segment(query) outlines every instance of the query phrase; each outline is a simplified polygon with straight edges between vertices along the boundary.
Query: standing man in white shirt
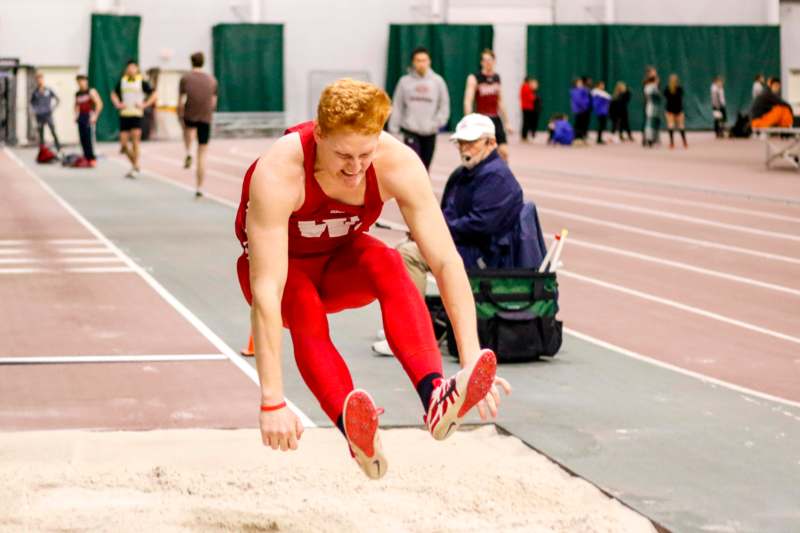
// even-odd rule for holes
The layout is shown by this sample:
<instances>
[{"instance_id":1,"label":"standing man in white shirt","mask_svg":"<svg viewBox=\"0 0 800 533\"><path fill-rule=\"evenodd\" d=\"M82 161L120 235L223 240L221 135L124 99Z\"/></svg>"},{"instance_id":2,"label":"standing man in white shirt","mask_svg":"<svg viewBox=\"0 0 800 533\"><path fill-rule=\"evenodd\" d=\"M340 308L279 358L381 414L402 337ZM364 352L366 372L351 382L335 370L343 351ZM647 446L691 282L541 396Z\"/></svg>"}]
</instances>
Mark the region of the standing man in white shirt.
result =
<instances>
[{"instance_id":1,"label":"standing man in white shirt","mask_svg":"<svg viewBox=\"0 0 800 533\"><path fill-rule=\"evenodd\" d=\"M120 138L121 150L131 162L132 167L125 177L130 178L138 177L140 170L139 160L143 118L145 108L155 104L158 96L149 83L142 77L137 62L133 60L129 60L126 66L125 73L120 79L111 95L111 99L114 105L118 109L120 118Z\"/></svg>"}]
</instances>

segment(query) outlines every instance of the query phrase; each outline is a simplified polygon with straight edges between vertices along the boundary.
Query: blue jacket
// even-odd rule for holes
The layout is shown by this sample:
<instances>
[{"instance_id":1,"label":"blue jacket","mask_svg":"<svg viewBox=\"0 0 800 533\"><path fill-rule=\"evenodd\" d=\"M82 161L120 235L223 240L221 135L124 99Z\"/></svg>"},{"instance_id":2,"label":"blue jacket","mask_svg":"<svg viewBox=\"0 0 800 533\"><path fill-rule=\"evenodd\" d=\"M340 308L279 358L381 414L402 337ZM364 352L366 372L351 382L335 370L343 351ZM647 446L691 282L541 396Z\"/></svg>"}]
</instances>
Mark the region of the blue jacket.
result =
<instances>
[{"instance_id":1,"label":"blue jacket","mask_svg":"<svg viewBox=\"0 0 800 533\"><path fill-rule=\"evenodd\" d=\"M573 114L576 114L585 112L591 110L591 98L589 90L584 87L574 87L570 90L571 110Z\"/></svg>"},{"instance_id":2,"label":"blue jacket","mask_svg":"<svg viewBox=\"0 0 800 533\"><path fill-rule=\"evenodd\" d=\"M607 116L608 117L611 99L610 95L605 91L599 89L595 89L591 92L592 102L592 107L594 114L600 117Z\"/></svg>"},{"instance_id":3,"label":"blue jacket","mask_svg":"<svg viewBox=\"0 0 800 533\"><path fill-rule=\"evenodd\" d=\"M496 244L513 236L519 223L519 219L523 206L523 192L518 182L505 162L499 156L496 150L471 170L460 165L449 177L442 198L441 207L455 244L468 269L484 267L493 268L501 267L509 259L502 257L508 253Z\"/></svg>"},{"instance_id":4,"label":"blue jacket","mask_svg":"<svg viewBox=\"0 0 800 533\"><path fill-rule=\"evenodd\" d=\"M525 202L521 211L513 232L493 241L492 245L494 256L498 259L492 267L497 268L526 268L531 269L540 267L546 253L546 246L543 237L536 207L532 202Z\"/></svg>"},{"instance_id":5,"label":"blue jacket","mask_svg":"<svg viewBox=\"0 0 800 533\"><path fill-rule=\"evenodd\" d=\"M571 124L566 120L560 120L555 122L552 139L554 143L564 145L571 145L574 140L574 130Z\"/></svg>"}]
</instances>

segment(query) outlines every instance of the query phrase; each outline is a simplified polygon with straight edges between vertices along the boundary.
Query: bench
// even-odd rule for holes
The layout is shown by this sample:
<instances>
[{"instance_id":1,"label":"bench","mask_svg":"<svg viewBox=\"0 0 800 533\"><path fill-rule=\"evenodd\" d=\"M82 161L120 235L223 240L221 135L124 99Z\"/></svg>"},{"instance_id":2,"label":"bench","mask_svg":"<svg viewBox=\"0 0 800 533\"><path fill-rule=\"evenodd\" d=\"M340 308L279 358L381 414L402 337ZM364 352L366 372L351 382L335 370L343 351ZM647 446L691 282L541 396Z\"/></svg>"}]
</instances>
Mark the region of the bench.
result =
<instances>
[{"instance_id":1,"label":"bench","mask_svg":"<svg viewBox=\"0 0 800 533\"><path fill-rule=\"evenodd\" d=\"M281 135L286 128L285 112L214 112L213 117L212 128L214 137L242 137L268 135L266 136Z\"/></svg>"},{"instance_id":2,"label":"bench","mask_svg":"<svg viewBox=\"0 0 800 533\"><path fill-rule=\"evenodd\" d=\"M800 127L782 128L772 127L770 128L754 128L753 131L758 134L765 141L766 149L766 165L767 169L771 168L772 163L778 160L783 160L787 161L796 169L800 169Z\"/></svg>"}]
</instances>

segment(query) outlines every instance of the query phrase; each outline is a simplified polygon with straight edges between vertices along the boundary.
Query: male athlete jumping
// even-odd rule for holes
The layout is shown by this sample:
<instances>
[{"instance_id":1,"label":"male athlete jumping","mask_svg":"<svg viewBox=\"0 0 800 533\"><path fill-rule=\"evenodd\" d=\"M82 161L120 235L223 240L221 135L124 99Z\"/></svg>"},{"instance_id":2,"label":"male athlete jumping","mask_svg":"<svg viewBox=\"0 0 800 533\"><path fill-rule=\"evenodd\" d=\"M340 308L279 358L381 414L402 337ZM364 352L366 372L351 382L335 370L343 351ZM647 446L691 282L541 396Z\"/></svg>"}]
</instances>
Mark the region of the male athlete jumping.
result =
<instances>
[{"instance_id":1,"label":"male athlete jumping","mask_svg":"<svg viewBox=\"0 0 800 533\"><path fill-rule=\"evenodd\" d=\"M481 417L496 416L500 400L497 384L510 395L510 384L495 375L497 361L491 350L481 350L477 335L475 306L463 263L453 243L422 163L412 150L382 130L392 107L386 92L365 82L344 79L327 86L321 96L316 120L291 127L246 171L235 231L245 251L237 263L240 285L249 304L261 392L260 427L264 444L278 450L295 450L302 433L302 424L284 401L281 365L281 325L290 330L297 365L304 380L329 417L345 435L353 457L367 476L375 480L386 474L387 466L378 432L379 410L365 390L355 389L348 368L330 339L326 314L379 301L387 340L421 398L426 426L436 440L445 439L457 429L467 412L477 405ZM444 380L440 355L426 306L408 275L399 253L365 233L378 217L385 201L395 199L438 284L457 339L462 369L452 377Z\"/></svg>"}]
</instances>

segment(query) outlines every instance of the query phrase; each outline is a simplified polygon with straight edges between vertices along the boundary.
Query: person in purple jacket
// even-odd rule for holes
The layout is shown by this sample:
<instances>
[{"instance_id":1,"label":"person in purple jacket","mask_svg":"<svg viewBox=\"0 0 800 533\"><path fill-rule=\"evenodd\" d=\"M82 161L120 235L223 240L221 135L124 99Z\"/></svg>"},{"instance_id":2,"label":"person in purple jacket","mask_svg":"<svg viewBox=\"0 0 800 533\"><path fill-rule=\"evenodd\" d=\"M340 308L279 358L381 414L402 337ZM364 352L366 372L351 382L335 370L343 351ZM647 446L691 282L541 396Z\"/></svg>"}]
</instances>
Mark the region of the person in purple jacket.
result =
<instances>
[{"instance_id":1,"label":"person in purple jacket","mask_svg":"<svg viewBox=\"0 0 800 533\"><path fill-rule=\"evenodd\" d=\"M570 91L571 110L574 118L574 129L576 141L585 142L588 133L589 123L591 116L591 96L584 79L579 78L574 81L573 87Z\"/></svg>"},{"instance_id":2,"label":"person in purple jacket","mask_svg":"<svg viewBox=\"0 0 800 533\"><path fill-rule=\"evenodd\" d=\"M610 108L611 96L605 90L605 82L601 80L596 83L595 88L591 91L592 109L598 120L597 137L597 144L602 145L606 143L601 139L607 123Z\"/></svg>"}]
</instances>

